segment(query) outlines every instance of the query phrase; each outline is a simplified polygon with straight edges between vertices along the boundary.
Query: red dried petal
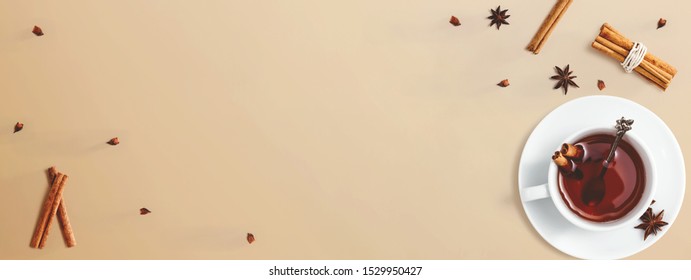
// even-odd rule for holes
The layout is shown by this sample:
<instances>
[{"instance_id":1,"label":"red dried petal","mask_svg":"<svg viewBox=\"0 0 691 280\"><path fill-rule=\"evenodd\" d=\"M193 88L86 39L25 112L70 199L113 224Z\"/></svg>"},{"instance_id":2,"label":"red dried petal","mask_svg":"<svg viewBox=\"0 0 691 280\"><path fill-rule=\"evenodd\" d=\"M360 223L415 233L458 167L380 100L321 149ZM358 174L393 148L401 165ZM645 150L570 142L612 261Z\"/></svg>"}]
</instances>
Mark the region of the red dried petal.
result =
<instances>
[{"instance_id":1,"label":"red dried petal","mask_svg":"<svg viewBox=\"0 0 691 280\"><path fill-rule=\"evenodd\" d=\"M149 209L145 208L141 208L140 211L140 215L146 215L152 212Z\"/></svg>"},{"instance_id":2,"label":"red dried petal","mask_svg":"<svg viewBox=\"0 0 691 280\"><path fill-rule=\"evenodd\" d=\"M118 137L116 137L111 139L106 143L114 146L119 144L120 143Z\"/></svg>"},{"instance_id":3,"label":"red dried petal","mask_svg":"<svg viewBox=\"0 0 691 280\"><path fill-rule=\"evenodd\" d=\"M247 233L247 240L249 244L252 244L255 240L255 238L253 234L251 233Z\"/></svg>"},{"instance_id":4,"label":"red dried petal","mask_svg":"<svg viewBox=\"0 0 691 280\"><path fill-rule=\"evenodd\" d=\"M453 16L452 15L449 22L454 26L459 26L461 25L460 21L457 17Z\"/></svg>"},{"instance_id":5,"label":"red dried petal","mask_svg":"<svg viewBox=\"0 0 691 280\"><path fill-rule=\"evenodd\" d=\"M24 123L18 122L17 122L14 128L14 133L18 132L22 130L24 125L22 124Z\"/></svg>"},{"instance_id":6,"label":"red dried petal","mask_svg":"<svg viewBox=\"0 0 691 280\"><path fill-rule=\"evenodd\" d=\"M663 18L660 18L657 24L657 29L664 27L666 24L667 20Z\"/></svg>"},{"instance_id":7,"label":"red dried petal","mask_svg":"<svg viewBox=\"0 0 691 280\"><path fill-rule=\"evenodd\" d=\"M505 79L503 80L497 84L498 86L503 87L508 87L510 84L508 79Z\"/></svg>"},{"instance_id":8,"label":"red dried petal","mask_svg":"<svg viewBox=\"0 0 691 280\"><path fill-rule=\"evenodd\" d=\"M605 81L599 80L598 79L597 86L599 89L599 90L603 91L601 90L605 89L606 86L604 82Z\"/></svg>"},{"instance_id":9,"label":"red dried petal","mask_svg":"<svg viewBox=\"0 0 691 280\"><path fill-rule=\"evenodd\" d=\"M34 34L37 36L43 36L44 34L41 28L37 26L34 26L32 32Z\"/></svg>"}]
</instances>

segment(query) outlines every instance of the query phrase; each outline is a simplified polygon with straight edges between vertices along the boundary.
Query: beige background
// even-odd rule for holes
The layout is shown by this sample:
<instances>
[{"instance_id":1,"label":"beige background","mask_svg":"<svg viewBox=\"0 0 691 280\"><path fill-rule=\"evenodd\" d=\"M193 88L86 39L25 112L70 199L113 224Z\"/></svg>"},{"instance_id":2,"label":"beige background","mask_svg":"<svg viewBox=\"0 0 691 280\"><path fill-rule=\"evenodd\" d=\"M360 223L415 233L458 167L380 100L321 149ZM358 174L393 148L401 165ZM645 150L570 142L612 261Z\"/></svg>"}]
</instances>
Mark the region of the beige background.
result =
<instances>
[{"instance_id":1,"label":"beige background","mask_svg":"<svg viewBox=\"0 0 691 280\"><path fill-rule=\"evenodd\" d=\"M1 1L0 6L0 125L0 240L0 259L555 259L569 258L546 243L529 224L517 196L517 163L526 138L541 118L557 106L577 97L605 94L630 98L657 113L672 129L685 152L691 151L691 132L688 125L691 81L688 77L691 39L685 22L691 3L676 1L575 1L538 57L523 50L555 1L331 1L128 0L110 1ZM589 48L602 23L609 22L629 37L646 43L652 52L677 67L679 73L665 94L635 74L626 75L613 60ZM78 247L66 249L58 231L53 230L44 251L28 247L47 185L44 170L52 164L71 176L64 195L77 237ZM675 224L658 243L631 258L658 259L691 258L689 195ZM570 64L581 88L571 90L567 96L552 88L553 66ZM489 10L499 4L510 10L509 26L489 29ZM46 35L36 38L30 31L34 24L42 26ZM464 25L456 28L447 23L451 14L459 17ZM668 27L655 30L658 17L668 18ZM247 232L255 233L257 241L249 246L244 239ZM601 93L595 88L597 79L606 80L607 88ZM23 132L11 133L16 121L26 123ZM118 135L122 144L112 147L104 142ZM506 89L494 84L508 77L512 85ZM152 215L139 216L139 207L152 209Z\"/></svg>"}]
</instances>

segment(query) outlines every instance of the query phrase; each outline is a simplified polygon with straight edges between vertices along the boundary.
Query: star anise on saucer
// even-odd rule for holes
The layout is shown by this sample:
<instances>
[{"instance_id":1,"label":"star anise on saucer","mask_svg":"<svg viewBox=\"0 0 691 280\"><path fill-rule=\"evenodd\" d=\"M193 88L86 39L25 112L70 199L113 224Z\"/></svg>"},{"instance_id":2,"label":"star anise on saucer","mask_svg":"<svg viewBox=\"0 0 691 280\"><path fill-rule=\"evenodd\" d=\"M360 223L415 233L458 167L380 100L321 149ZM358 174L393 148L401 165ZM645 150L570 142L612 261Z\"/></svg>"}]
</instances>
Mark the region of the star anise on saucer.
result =
<instances>
[{"instance_id":1,"label":"star anise on saucer","mask_svg":"<svg viewBox=\"0 0 691 280\"><path fill-rule=\"evenodd\" d=\"M496 10L494 10L490 9L492 15L487 18L491 20L490 27L496 24L496 28L499 30L501 25L504 24L509 25L509 23L505 20L511 16L506 14L508 10L508 9L504 10L501 10L499 5Z\"/></svg>"},{"instance_id":2,"label":"star anise on saucer","mask_svg":"<svg viewBox=\"0 0 691 280\"><path fill-rule=\"evenodd\" d=\"M554 90L555 89L562 87L564 90L564 94L566 95L567 94L569 85L579 88L579 86L572 80L578 77L576 76L569 76L571 75L573 71L569 71L569 65L567 65L564 70L555 65L555 69L558 75L553 75L550 79L558 80L558 83L554 86Z\"/></svg>"},{"instance_id":3,"label":"star anise on saucer","mask_svg":"<svg viewBox=\"0 0 691 280\"><path fill-rule=\"evenodd\" d=\"M662 220L664 213L664 209L656 215L653 214L652 208L648 208L644 214L639 219L644 222L634 228L645 230L644 240L646 240L649 235L656 235L659 230L660 232L662 227L668 225L668 223L663 221Z\"/></svg>"}]
</instances>

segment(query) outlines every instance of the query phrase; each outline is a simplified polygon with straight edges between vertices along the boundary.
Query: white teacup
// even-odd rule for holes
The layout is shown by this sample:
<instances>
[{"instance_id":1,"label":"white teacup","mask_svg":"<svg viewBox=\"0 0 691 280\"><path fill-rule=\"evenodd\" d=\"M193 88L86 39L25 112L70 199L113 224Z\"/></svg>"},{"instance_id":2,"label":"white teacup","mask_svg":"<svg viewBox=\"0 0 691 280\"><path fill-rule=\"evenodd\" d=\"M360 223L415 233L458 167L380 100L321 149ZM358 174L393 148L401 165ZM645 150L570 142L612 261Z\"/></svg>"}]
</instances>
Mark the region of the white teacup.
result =
<instances>
[{"instance_id":1,"label":"white teacup","mask_svg":"<svg viewBox=\"0 0 691 280\"><path fill-rule=\"evenodd\" d=\"M628 225L632 227L639 223L638 219L643 215L651 203L657 186L655 177L657 173L654 164L652 164L651 151L636 135L635 128L624 135L623 140L630 144L636 151L640 157L643 164L645 175L645 180L644 189L641 198L633 209L620 218L612 221L602 222L591 221L581 217L572 211L561 196L558 178L558 166L553 162L551 162L548 170L548 179L546 184L522 188L520 193L522 201L526 202L550 197L560 214L571 223L583 229L594 231L605 231L617 229ZM613 135L617 132L612 128L597 127L582 130L566 138L563 143L573 143L588 136L598 134L609 134ZM545 157L550 157L552 154L546 154ZM561 145L554 149L559 150Z\"/></svg>"}]
</instances>

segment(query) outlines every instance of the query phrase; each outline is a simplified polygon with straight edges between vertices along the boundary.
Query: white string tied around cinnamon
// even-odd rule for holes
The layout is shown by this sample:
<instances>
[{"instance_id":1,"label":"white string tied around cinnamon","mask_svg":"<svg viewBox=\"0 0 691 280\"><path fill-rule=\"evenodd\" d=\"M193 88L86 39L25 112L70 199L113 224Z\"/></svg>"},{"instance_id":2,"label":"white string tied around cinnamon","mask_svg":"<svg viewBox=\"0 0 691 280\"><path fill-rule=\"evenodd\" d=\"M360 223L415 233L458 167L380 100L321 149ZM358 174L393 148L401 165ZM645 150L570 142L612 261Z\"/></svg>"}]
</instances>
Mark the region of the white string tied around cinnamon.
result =
<instances>
[{"instance_id":1,"label":"white string tied around cinnamon","mask_svg":"<svg viewBox=\"0 0 691 280\"><path fill-rule=\"evenodd\" d=\"M625 59L621 64L625 71L628 73L632 72L634 68L636 68L643 61L645 56L647 52L647 47L639 42L633 42L633 46Z\"/></svg>"}]
</instances>

